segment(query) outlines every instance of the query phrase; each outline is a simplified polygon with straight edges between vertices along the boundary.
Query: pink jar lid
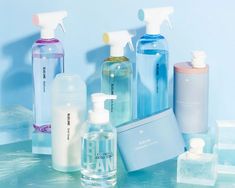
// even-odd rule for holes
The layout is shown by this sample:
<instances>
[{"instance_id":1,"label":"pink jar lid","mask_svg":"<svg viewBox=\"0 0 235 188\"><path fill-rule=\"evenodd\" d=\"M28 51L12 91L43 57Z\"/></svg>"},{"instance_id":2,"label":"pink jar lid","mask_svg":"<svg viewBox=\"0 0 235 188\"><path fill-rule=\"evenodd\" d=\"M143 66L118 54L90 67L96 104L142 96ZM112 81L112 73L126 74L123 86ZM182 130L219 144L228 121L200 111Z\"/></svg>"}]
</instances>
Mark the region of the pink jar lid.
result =
<instances>
[{"instance_id":1,"label":"pink jar lid","mask_svg":"<svg viewBox=\"0 0 235 188\"><path fill-rule=\"evenodd\" d=\"M178 63L174 65L174 71L176 72L190 74L195 74L193 73L197 74L204 73L208 72L208 65L205 66L207 67L200 68L196 68L192 67L192 66L191 62L184 62L182 63Z\"/></svg>"}]
</instances>

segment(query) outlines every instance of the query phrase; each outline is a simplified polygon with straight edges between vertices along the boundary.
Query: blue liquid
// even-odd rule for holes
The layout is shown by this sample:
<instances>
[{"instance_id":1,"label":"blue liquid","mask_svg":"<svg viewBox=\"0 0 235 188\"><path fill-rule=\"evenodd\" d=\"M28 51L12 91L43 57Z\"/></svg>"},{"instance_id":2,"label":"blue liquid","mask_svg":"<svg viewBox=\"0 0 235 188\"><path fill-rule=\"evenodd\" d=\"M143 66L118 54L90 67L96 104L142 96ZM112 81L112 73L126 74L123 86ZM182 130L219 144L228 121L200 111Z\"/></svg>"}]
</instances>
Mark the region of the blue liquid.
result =
<instances>
[{"instance_id":1,"label":"blue liquid","mask_svg":"<svg viewBox=\"0 0 235 188\"><path fill-rule=\"evenodd\" d=\"M111 61L104 62L102 70L102 92L111 95L116 95L118 99L114 100L110 100L105 103L105 108L109 110L110 114L110 121L113 126L117 126L121 124L132 120L132 81L133 75L132 66L128 59L124 57L117 58L115 57L116 58L112 58L108 59Z\"/></svg>"},{"instance_id":2,"label":"blue liquid","mask_svg":"<svg viewBox=\"0 0 235 188\"><path fill-rule=\"evenodd\" d=\"M140 40L137 45L136 63L137 71L137 94L138 118L142 118L147 117L155 113L159 112L168 108L168 53L167 49L166 42L163 36L159 35L144 35Z\"/></svg>"}]
</instances>

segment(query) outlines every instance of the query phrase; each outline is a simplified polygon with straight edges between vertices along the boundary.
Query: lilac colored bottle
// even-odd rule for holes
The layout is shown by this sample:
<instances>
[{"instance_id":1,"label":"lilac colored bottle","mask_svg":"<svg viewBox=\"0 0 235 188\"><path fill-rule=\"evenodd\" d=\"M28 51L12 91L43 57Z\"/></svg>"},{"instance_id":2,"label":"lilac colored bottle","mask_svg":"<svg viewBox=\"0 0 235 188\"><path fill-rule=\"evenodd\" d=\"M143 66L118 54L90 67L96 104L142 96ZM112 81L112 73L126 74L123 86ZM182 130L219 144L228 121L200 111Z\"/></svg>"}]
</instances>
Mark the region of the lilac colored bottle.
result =
<instances>
[{"instance_id":1,"label":"lilac colored bottle","mask_svg":"<svg viewBox=\"0 0 235 188\"><path fill-rule=\"evenodd\" d=\"M67 16L67 11L58 11L56 12L51 12L35 14L32 19L34 25L41 27L41 39L38 40L33 44L32 51L33 81L34 85L34 104L33 108L34 112L34 119L32 139L32 152L38 154L51 154L51 113L51 93L52 83L56 75L64 72L64 52L63 47L60 41L55 38L55 30L59 24L64 31L62 20Z\"/></svg>"},{"instance_id":2,"label":"lilac colored bottle","mask_svg":"<svg viewBox=\"0 0 235 188\"><path fill-rule=\"evenodd\" d=\"M51 128L51 90L52 82L57 74L64 72L64 51L61 43L59 40L52 38L54 39L40 39L35 42L32 48L32 56L33 72L34 94L34 104L33 108L34 112L34 122L33 129L34 127L32 142L32 147L33 153L47 154L51 154L51 134L50 136Z\"/></svg>"}]
</instances>

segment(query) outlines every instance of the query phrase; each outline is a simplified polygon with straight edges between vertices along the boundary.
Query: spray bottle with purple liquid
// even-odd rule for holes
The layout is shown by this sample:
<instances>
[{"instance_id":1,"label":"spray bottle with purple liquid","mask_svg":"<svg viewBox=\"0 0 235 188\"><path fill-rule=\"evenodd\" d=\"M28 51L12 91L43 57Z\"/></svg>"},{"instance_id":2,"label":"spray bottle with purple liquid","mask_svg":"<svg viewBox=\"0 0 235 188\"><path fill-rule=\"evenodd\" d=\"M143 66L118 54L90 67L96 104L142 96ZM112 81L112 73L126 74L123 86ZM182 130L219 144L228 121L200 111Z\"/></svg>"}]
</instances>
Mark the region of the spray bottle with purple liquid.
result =
<instances>
[{"instance_id":1,"label":"spray bottle with purple liquid","mask_svg":"<svg viewBox=\"0 0 235 188\"><path fill-rule=\"evenodd\" d=\"M39 154L51 154L51 104L51 91L52 82L56 75L60 73L64 72L64 52L63 47L60 41L55 38L55 30L59 24L64 32L64 29L62 21L67 15L67 11L59 11L57 12L40 13L33 16L33 24L41 27L41 35L40 39L33 44L32 51L33 80L34 90L33 88L34 100L33 108L34 112L34 119L32 139L32 152Z\"/></svg>"}]
</instances>

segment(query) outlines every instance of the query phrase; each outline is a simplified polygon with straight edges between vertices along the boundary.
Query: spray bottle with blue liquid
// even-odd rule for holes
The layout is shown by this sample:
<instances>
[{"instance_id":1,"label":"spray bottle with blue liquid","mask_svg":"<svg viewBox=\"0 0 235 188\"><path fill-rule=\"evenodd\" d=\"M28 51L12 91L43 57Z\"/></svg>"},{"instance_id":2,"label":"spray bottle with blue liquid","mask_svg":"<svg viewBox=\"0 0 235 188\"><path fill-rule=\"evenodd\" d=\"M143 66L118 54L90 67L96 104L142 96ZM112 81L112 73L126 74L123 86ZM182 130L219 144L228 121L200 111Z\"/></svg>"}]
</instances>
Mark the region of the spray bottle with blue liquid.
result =
<instances>
[{"instance_id":1,"label":"spray bottle with blue liquid","mask_svg":"<svg viewBox=\"0 0 235 188\"><path fill-rule=\"evenodd\" d=\"M63 47L60 41L55 38L55 31L58 25L60 25L64 32L63 24L63 20L67 15L67 11L59 11L57 12L53 12L41 13L33 15L33 24L37 26L41 27L41 38L34 43L32 49L32 64L33 68L34 100L34 104L33 108L34 112L34 122L33 126L34 130L32 136L32 152L39 154L51 154L51 96L51 92L52 82L56 75L60 73L64 72L64 52Z\"/></svg>"},{"instance_id":2,"label":"spray bottle with blue liquid","mask_svg":"<svg viewBox=\"0 0 235 188\"><path fill-rule=\"evenodd\" d=\"M138 40L136 50L136 56L137 78L137 112L138 118L143 118L168 108L168 49L167 42L164 36L160 34L160 28L162 24L167 20L170 26L169 15L173 13L174 10L173 7L161 7L163 8L140 9L138 13L139 19L146 22L146 33Z\"/></svg>"}]
</instances>

